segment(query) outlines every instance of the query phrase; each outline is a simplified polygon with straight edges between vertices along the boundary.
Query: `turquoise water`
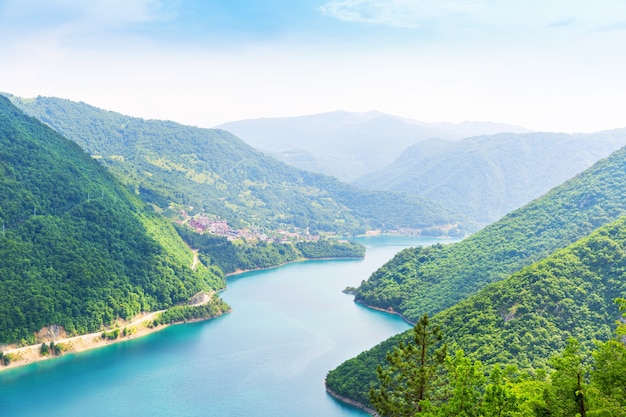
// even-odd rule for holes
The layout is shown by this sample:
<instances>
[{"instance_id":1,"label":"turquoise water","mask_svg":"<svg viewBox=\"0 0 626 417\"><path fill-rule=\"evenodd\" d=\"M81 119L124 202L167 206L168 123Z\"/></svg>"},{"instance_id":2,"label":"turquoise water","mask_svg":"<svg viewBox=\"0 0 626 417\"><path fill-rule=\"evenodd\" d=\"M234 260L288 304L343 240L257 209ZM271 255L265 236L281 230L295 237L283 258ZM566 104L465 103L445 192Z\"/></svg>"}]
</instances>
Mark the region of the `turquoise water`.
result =
<instances>
[{"instance_id":1,"label":"turquoise water","mask_svg":"<svg viewBox=\"0 0 626 417\"><path fill-rule=\"evenodd\" d=\"M435 242L431 240L391 237L361 239L368 248L365 260L316 261L293 264L270 270L245 274L230 279L223 297L234 309L232 313L211 321L174 326L143 338L35 364L0 373L0 416L273 416L367 416L363 412L338 402L325 393L323 381L326 373L350 357L409 327L397 317L370 310L353 303L352 297L341 292L347 285L356 286L403 247Z\"/></svg>"}]
</instances>

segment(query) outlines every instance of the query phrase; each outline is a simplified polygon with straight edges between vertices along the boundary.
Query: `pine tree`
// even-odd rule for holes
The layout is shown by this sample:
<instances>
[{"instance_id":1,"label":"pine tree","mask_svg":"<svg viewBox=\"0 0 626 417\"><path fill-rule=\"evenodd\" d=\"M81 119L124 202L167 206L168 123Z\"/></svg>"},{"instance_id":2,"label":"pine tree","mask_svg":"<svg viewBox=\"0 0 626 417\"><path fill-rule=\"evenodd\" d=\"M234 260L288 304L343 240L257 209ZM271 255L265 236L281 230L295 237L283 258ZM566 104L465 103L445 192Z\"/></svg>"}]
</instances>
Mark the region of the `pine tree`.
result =
<instances>
[{"instance_id":1,"label":"pine tree","mask_svg":"<svg viewBox=\"0 0 626 417\"><path fill-rule=\"evenodd\" d=\"M378 366L377 375L380 384L379 388L371 388L370 393L370 400L380 415L392 417L408 417L420 413L430 405L435 398L435 381L442 373L447 353L447 345L442 342L442 333L439 326L430 326L427 315L423 315L412 330L412 341L406 344L401 342L387 356L388 367Z\"/></svg>"}]
</instances>

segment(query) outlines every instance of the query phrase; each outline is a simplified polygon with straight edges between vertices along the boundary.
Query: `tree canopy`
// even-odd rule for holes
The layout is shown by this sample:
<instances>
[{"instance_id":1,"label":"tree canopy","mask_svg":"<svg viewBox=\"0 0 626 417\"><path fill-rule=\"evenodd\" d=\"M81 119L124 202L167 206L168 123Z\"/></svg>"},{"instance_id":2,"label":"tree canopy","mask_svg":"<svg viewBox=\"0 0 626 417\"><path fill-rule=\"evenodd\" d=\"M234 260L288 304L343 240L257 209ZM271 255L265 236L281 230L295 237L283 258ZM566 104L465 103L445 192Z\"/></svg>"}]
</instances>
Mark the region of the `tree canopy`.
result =
<instances>
[{"instance_id":1,"label":"tree canopy","mask_svg":"<svg viewBox=\"0 0 626 417\"><path fill-rule=\"evenodd\" d=\"M540 260L582 238L598 228L616 219L626 212L626 201L623 197L623 191L626 187L626 149L621 149L584 172L539 198L460 242L449 245L438 245L404 250L383 266L357 289L355 300L364 304L401 313L412 322L425 313L434 314L457 303L492 282L501 280L524 267Z\"/></svg>"},{"instance_id":2,"label":"tree canopy","mask_svg":"<svg viewBox=\"0 0 626 417\"><path fill-rule=\"evenodd\" d=\"M139 312L164 308L187 301L194 293L224 288L225 283L221 271L201 265L195 270L191 270L193 255L170 224L143 204L77 145L33 118L26 116L5 98L0 98L0 272L0 344L16 342L34 343L34 334L44 327L54 324L63 326L70 335L97 330L119 318L129 318Z\"/></svg>"},{"instance_id":3,"label":"tree canopy","mask_svg":"<svg viewBox=\"0 0 626 417\"><path fill-rule=\"evenodd\" d=\"M582 354L586 355L595 348L596 340L605 341L613 339L615 323L620 316L620 310L613 300L626 295L626 255L626 217L622 217L584 238L544 259L529 266L501 281L489 285L464 301L442 311L430 318L431 324L440 326L444 338L452 351L462 349L467 356L488 366L500 364L504 367L513 365L530 372L551 366L549 358L567 348L568 339L577 338ZM329 373L327 380L329 388L338 394L367 404L370 385L376 378L376 366L384 362L387 354L399 343L408 343L412 337L411 332L405 332L390 339L344 363Z\"/></svg>"},{"instance_id":4,"label":"tree canopy","mask_svg":"<svg viewBox=\"0 0 626 417\"><path fill-rule=\"evenodd\" d=\"M547 360L546 365L531 372L521 371L515 363L507 362L486 366L480 361L465 355L464 350L458 350L451 355L445 350L447 338L443 334L451 331L441 332L436 325L429 331L428 318L423 316L412 331L412 339L407 344L401 341L387 356L386 364L378 364L377 379L370 389L370 401L381 417L421 416L428 417L462 416L467 417L517 417L626 416L625 378L626 372L626 345L622 339L612 338L604 342L597 342L592 351L585 351L576 338L569 338L563 349L553 353Z\"/></svg>"}]
</instances>

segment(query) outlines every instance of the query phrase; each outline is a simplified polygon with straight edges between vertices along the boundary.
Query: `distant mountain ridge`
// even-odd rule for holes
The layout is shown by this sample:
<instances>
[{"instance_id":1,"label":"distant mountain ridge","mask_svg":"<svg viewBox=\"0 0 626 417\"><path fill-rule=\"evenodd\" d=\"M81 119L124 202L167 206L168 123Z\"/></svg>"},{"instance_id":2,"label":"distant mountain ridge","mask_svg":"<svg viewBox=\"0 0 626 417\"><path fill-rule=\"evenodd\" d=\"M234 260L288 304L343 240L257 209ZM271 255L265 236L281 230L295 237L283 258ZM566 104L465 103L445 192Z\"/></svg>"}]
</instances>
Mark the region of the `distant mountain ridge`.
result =
<instances>
[{"instance_id":1,"label":"distant mountain ridge","mask_svg":"<svg viewBox=\"0 0 626 417\"><path fill-rule=\"evenodd\" d=\"M284 162L302 169L334 176L345 181L351 181L391 164L408 147L417 143L434 137L445 139L456 140L471 136L504 132L529 132L522 127L486 122L440 123L426 123L377 112L354 113L338 111L313 115L297 117L254 119L230 122L216 126L233 133L255 148L268 152Z\"/></svg>"},{"instance_id":2,"label":"distant mountain ridge","mask_svg":"<svg viewBox=\"0 0 626 417\"><path fill-rule=\"evenodd\" d=\"M23 99L11 95L11 100L26 112L38 118L77 143L109 169L124 183L147 201L166 211L172 203L195 213L204 211L227 220L234 227L299 228L313 233L324 232L351 234L364 232L369 229L391 230L401 228L424 229L462 226L467 218L417 196L397 193L361 190L343 183L331 177L302 171L279 162L254 149L232 134L223 130L197 128L164 121L139 119L63 99L42 97Z\"/></svg>"},{"instance_id":3,"label":"distant mountain ridge","mask_svg":"<svg viewBox=\"0 0 626 417\"><path fill-rule=\"evenodd\" d=\"M457 141L430 139L411 146L392 164L378 171L355 180L353 184L363 188L413 193L465 214L482 224L486 225L538 197L577 174L626 144L626 128L587 134L544 133L540 132L515 134L509 133L472 137Z\"/></svg>"}]
</instances>

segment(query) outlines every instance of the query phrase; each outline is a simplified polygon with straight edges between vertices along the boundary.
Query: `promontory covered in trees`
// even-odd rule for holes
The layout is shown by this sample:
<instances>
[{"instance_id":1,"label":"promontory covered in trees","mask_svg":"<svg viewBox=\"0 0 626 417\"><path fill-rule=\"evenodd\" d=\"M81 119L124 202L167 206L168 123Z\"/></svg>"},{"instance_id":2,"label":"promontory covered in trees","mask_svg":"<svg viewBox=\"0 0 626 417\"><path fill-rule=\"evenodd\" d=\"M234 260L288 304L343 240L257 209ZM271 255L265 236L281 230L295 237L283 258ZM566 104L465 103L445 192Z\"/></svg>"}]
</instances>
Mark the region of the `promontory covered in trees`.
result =
<instances>
[{"instance_id":1,"label":"promontory covered in trees","mask_svg":"<svg viewBox=\"0 0 626 417\"><path fill-rule=\"evenodd\" d=\"M431 322L441 327L444 338L453 349L461 349L471 358L489 366L514 367L527 373L525 377L510 377L509 381L550 381L542 379L556 369L552 359L564 354L579 355L585 363L589 362L597 341L613 341L620 311L615 301L626 293L624 273L625 227L623 194L626 178L626 150L622 149L545 195L459 243L405 250L376 272L356 290L356 300L373 306L398 312L416 323L423 314L433 315ZM406 342L411 337L407 331L348 361L328 374L327 385L332 392L365 405L370 404L369 388L376 385L376 367L386 362L386 356L400 340ZM588 382L587 373L603 365L597 361L579 375L580 385ZM541 388L531 400L546 401ZM623 398L610 403L623 412ZM567 346L571 337L576 339L576 349ZM527 409L525 413L509 415L541 415ZM621 347L624 342L614 341Z\"/></svg>"}]
</instances>

